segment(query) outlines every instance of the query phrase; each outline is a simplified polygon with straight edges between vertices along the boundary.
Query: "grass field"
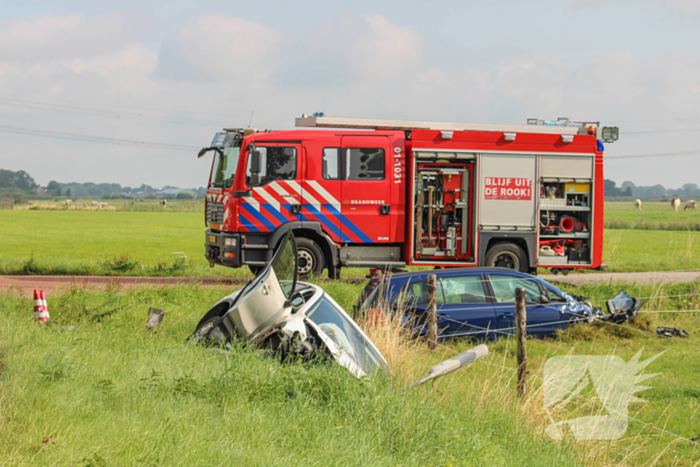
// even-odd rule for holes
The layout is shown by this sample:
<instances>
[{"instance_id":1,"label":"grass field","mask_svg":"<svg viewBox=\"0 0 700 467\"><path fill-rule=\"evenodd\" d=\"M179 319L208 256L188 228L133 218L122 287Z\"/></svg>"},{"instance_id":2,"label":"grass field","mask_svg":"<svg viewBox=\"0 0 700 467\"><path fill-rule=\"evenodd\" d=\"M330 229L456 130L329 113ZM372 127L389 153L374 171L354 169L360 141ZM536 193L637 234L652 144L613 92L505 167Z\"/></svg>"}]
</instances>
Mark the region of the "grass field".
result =
<instances>
[{"instance_id":1,"label":"grass field","mask_svg":"<svg viewBox=\"0 0 700 467\"><path fill-rule=\"evenodd\" d=\"M552 441L543 432L550 422L543 410L539 376L548 357L567 354L619 355L626 360L644 347L643 358L667 351L646 370L669 382L700 389L700 363L697 346L603 325L576 327L547 344L528 340L529 396L522 401L514 394L514 373L500 367L515 368L514 343L506 338L490 344L489 364L479 363L418 389L407 389L405 384L423 375L431 365L473 345L465 341L446 342L448 349L431 354L420 342L409 342L402 347L374 338L392 364L393 379L379 377L371 381L358 382L342 367L324 364L282 364L276 358L259 356L254 349L235 346L233 354L223 357L184 341L208 307L228 291L184 286L171 289L144 288L123 292L117 289L95 294L78 288L49 298L52 324L40 329L32 320L32 300L9 294L0 297L0 458L3 465L224 465L629 465L689 466L700 460L699 447L631 421L626 435L617 441L574 441L568 433L563 441ZM629 415L690 439L700 435L699 393L657 380L648 380L649 390L636 394L649 402L631 404ZM629 287L630 294L648 298L646 309L672 308L699 309L700 298L688 296L700 284L684 284L660 287ZM643 315L638 326L671 325L691 331L691 342L699 342L700 315L693 314ZM337 283L323 285L344 307L350 308L361 285ZM165 321L157 335L146 332L143 327L149 305L166 309ZM587 403L556 414L557 419L604 413L595 403ZM607 286L578 289L599 301L618 291Z\"/></svg>"},{"instance_id":2,"label":"grass field","mask_svg":"<svg viewBox=\"0 0 700 467\"><path fill-rule=\"evenodd\" d=\"M149 212L119 211L16 210L0 212L0 274L108 275L175 276L250 276L246 267L235 270L218 266L211 269L204 257L204 224L200 212L153 211ZM605 234L604 261L612 272L694 269L700 268L700 231L677 231L626 229L607 229ZM343 277L365 276L366 269L343 269ZM672 211L668 215L680 214Z\"/></svg>"},{"instance_id":3,"label":"grass field","mask_svg":"<svg viewBox=\"0 0 700 467\"><path fill-rule=\"evenodd\" d=\"M678 212L672 209L669 202L649 201L644 202L641 211L636 209L634 202L605 202L605 228L610 229L668 230L700 231L700 210L683 210L684 202Z\"/></svg>"},{"instance_id":4,"label":"grass field","mask_svg":"<svg viewBox=\"0 0 700 467\"><path fill-rule=\"evenodd\" d=\"M536 458L538 465L578 465L582 454L573 442L556 443L534 433L521 423L520 413L483 397L497 395L480 373L465 371L446 385L408 390L404 381L378 377L371 381L358 381L343 368L332 364L282 364L273 357L260 357L254 349L237 346L230 356L217 355L184 341L205 310L201 304L215 302L224 291L182 287L161 292L154 289L96 294L77 290L53 299L54 324L40 330L32 321L29 300L3 296L0 305L0 457L2 465L153 465L427 465L524 465ZM143 331L144 311L153 304L167 309L162 329L155 336ZM429 355L414 364L427 368L435 357ZM502 392L509 393L504 381Z\"/></svg>"}]
</instances>

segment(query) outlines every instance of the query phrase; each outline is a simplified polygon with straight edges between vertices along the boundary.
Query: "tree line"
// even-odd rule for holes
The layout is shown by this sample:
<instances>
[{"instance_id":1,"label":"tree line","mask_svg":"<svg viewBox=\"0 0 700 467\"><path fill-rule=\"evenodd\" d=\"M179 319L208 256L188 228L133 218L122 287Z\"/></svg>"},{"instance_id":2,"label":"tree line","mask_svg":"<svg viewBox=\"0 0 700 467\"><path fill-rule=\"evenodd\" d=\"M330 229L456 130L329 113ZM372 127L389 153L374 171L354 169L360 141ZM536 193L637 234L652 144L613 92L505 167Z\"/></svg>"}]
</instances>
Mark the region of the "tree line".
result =
<instances>
[{"instance_id":1,"label":"tree line","mask_svg":"<svg viewBox=\"0 0 700 467\"><path fill-rule=\"evenodd\" d=\"M46 197L58 197L62 196L80 198L153 197L178 197L182 199L191 199L204 196L207 190L203 187L183 190L172 186L166 186L160 189L144 184L138 187L129 187L114 183L60 183L54 180L50 181L46 187L42 187L34 180L32 176L23 170L15 171L0 169L0 197L11 197L18 201L29 198Z\"/></svg>"},{"instance_id":2,"label":"tree line","mask_svg":"<svg viewBox=\"0 0 700 467\"><path fill-rule=\"evenodd\" d=\"M679 188L666 188L660 184L649 186L636 186L632 181L624 181L620 187L616 187L616 182L606 179L604 181L605 191L605 197L617 197L621 196L638 197L669 197L677 196L689 198L690 197L700 197L700 187L694 183L687 183Z\"/></svg>"}]
</instances>

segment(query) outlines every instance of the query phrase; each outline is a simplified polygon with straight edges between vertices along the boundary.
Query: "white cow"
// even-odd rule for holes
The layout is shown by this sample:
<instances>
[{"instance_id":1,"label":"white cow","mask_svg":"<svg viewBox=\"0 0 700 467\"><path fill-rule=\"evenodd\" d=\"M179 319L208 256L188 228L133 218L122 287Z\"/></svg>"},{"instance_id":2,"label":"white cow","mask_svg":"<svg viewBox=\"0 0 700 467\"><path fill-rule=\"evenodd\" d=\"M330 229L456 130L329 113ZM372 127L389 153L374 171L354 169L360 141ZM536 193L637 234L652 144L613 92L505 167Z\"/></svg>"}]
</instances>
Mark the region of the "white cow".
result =
<instances>
[{"instance_id":1,"label":"white cow","mask_svg":"<svg viewBox=\"0 0 700 467\"><path fill-rule=\"evenodd\" d=\"M684 208L685 211L690 210L688 209L694 210L697 208L697 204L695 200L690 200L686 202L686 204Z\"/></svg>"},{"instance_id":2,"label":"white cow","mask_svg":"<svg viewBox=\"0 0 700 467\"><path fill-rule=\"evenodd\" d=\"M638 210L641 210L642 208L642 201L640 199L636 199L635 201L635 205Z\"/></svg>"},{"instance_id":3,"label":"white cow","mask_svg":"<svg viewBox=\"0 0 700 467\"><path fill-rule=\"evenodd\" d=\"M676 197L670 199L671 207L676 211L678 211L680 207L681 203L681 199Z\"/></svg>"}]
</instances>

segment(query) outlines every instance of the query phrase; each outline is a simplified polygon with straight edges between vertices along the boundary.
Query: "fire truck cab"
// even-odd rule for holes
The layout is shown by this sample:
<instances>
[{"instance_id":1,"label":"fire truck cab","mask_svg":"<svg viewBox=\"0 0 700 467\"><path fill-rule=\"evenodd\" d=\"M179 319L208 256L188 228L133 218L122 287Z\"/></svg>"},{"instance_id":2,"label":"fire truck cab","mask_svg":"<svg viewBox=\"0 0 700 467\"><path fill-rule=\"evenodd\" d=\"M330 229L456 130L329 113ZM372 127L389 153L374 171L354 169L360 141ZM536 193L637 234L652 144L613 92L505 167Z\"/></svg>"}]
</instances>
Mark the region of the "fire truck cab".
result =
<instances>
[{"instance_id":1,"label":"fire truck cab","mask_svg":"<svg viewBox=\"0 0 700 467\"><path fill-rule=\"evenodd\" d=\"M270 260L275 247L287 231L293 230L298 242L300 275L319 274L326 268L330 278L338 277L341 267L363 267L387 270L412 265L444 267L459 266L499 266L533 273L539 266L565 272L572 268L600 268L602 264L603 216L603 141L617 140L617 128L601 128L599 123L533 120L521 126L325 117L321 114L295 120L298 127L325 128L287 131L257 131L250 129L226 129L216 135L211 145L199 153L215 152L206 199L206 256L212 266L216 264L237 268L247 264L254 272Z\"/></svg>"}]
</instances>

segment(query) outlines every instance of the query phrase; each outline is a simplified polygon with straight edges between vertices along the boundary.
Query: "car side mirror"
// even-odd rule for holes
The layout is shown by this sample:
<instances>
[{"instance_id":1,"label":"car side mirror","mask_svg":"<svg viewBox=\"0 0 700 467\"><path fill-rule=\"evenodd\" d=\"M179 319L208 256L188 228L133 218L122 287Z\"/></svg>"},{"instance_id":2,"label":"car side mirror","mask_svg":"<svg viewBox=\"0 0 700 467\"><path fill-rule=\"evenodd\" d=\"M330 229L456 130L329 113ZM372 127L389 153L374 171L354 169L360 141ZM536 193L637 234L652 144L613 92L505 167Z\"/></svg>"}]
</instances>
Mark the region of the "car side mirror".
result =
<instances>
[{"instance_id":1,"label":"car side mirror","mask_svg":"<svg viewBox=\"0 0 700 467\"><path fill-rule=\"evenodd\" d=\"M546 293L547 292L542 292L540 298L541 303L545 304L548 303L549 303L549 299Z\"/></svg>"},{"instance_id":2,"label":"car side mirror","mask_svg":"<svg viewBox=\"0 0 700 467\"><path fill-rule=\"evenodd\" d=\"M305 304L306 300L304 296L301 292L296 292L290 297L289 301L292 307L295 308L299 308Z\"/></svg>"},{"instance_id":3,"label":"car side mirror","mask_svg":"<svg viewBox=\"0 0 700 467\"><path fill-rule=\"evenodd\" d=\"M251 174L249 179L250 181L250 186L257 186L261 184L261 178L259 174L258 173L255 173Z\"/></svg>"}]
</instances>

